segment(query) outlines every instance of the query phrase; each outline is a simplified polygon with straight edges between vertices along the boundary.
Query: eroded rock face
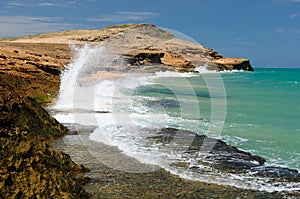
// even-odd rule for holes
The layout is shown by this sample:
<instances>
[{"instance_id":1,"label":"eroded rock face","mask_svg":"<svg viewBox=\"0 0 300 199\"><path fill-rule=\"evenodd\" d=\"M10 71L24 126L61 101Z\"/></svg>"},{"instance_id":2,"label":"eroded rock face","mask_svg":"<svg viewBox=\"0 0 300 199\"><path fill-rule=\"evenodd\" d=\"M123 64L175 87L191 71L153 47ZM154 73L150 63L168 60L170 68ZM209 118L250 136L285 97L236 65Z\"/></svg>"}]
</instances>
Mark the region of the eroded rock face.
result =
<instances>
[{"instance_id":1,"label":"eroded rock face","mask_svg":"<svg viewBox=\"0 0 300 199\"><path fill-rule=\"evenodd\" d=\"M70 156L61 152L54 151L42 138L24 131L14 130L7 130L1 129L0 132L1 157L0 166L0 198L50 198L54 197L59 198L86 198L89 196L82 187L82 183L84 182L83 174L88 171L82 166L76 164L71 160Z\"/></svg>"},{"instance_id":2,"label":"eroded rock face","mask_svg":"<svg viewBox=\"0 0 300 199\"><path fill-rule=\"evenodd\" d=\"M9 84L9 77L0 75L0 147L0 198L29 198L34 197L49 198L53 197L64 198L87 198L88 196L82 186L85 181L84 175L88 170L82 166L74 163L71 159L69 155L55 151L49 146L47 142L66 133L67 129L48 114L46 110L42 108L40 104L36 103L33 99L16 92L14 85Z\"/></svg>"},{"instance_id":3,"label":"eroded rock face","mask_svg":"<svg viewBox=\"0 0 300 199\"><path fill-rule=\"evenodd\" d=\"M217 67L219 71L228 70L239 70L250 71L254 71L254 70L251 65L249 60L241 58L218 58L220 59L215 59L211 61L217 66Z\"/></svg>"},{"instance_id":4,"label":"eroded rock face","mask_svg":"<svg viewBox=\"0 0 300 199\"><path fill-rule=\"evenodd\" d=\"M173 71L186 72L194 72L195 66L189 61L180 55L170 52L163 50L135 50L129 52L131 53L124 56L126 61L127 61L130 66L128 69L130 69L136 66L147 68L144 66L149 66L160 65L160 68L156 69L159 71L160 70L164 71L165 70Z\"/></svg>"},{"instance_id":5,"label":"eroded rock face","mask_svg":"<svg viewBox=\"0 0 300 199\"><path fill-rule=\"evenodd\" d=\"M120 46L128 51L133 51L129 54L127 54L127 59L131 65L145 65L153 63L169 66L169 70L175 70L181 72L195 72L196 67L208 65L210 69L221 71L226 70L237 70L254 71L249 60L242 58L228 58L224 57L214 50L207 48L199 44L189 42L178 39L169 32L168 36L162 37L162 33L159 28L152 26L142 26L137 28L129 30L119 35L117 34L109 39L109 43L116 46ZM157 35L153 33L157 31Z\"/></svg>"},{"instance_id":6,"label":"eroded rock face","mask_svg":"<svg viewBox=\"0 0 300 199\"><path fill-rule=\"evenodd\" d=\"M226 58L215 51L200 44L186 41L176 38L174 34L166 30L162 29L150 24L125 24L105 28L101 30L84 30L70 31L46 34L29 37L18 38L13 40L14 43L36 43L46 44L55 43L59 46L67 45L71 41L76 44L81 45L87 42L94 45L98 45L99 43L103 43L120 51L120 55L125 57L130 65L147 66L150 64L161 64L164 71L166 65L168 70L174 70L182 72L196 72L195 67L203 66L204 68L207 64L209 69L218 70L245 70L254 71L248 59L247 60L242 58ZM30 61L30 63L46 72L53 74L59 73L53 65L46 62L40 62L38 63ZM36 59L41 59L45 56L39 52L34 54L39 55ZM6 59L4 53L2 59ZM13 61L11 64L15 64Z\"/></svg>"},{"instance_id":7,"label":"eroded rock face","mask_svg":"<svg viewBox=\"0 0 300 199\"><path fill-rule=\"evenodd\" d=\"M34 43L22 43L4 42L0 42L0 54L2 58L0 56L0 78L7 78L5 79L1 79L1 83L12 86L17 91L17 95L29 96L33 98L50 95L56 96L55 95L59 89L60 79L60 72L66 64L70 61L71 55L70 47L66 44L56 44Z\"/></svg>"},{"instance_id":8,"label":"eroded rock face","mask_svg":"<svg viewBox=\"0 0 300 199\"><path fill-rule=\"evenodd\" d=\"M248 59L240 58L227 58L223 56L217 52L212 49L208 48L206 48L207 51L212 60L212 63L211 68L220 71L229 70L227 71L234 70L239 70L250 71L254 71L253 67L251 65L249 60Z\"/></svg>"},{"instance_id":9,"label":"eroded rock face","mask_svg":"<svg viewBox=\"0 0 300 199\"><path fill-rule=\"evenodd\" d=\"M0 92L1 96L0 101L0 110L1 114L0 125L2 128L9 129L18 129L23 131L27 131L37 135L50 138L57 137L61 136L67 132L67 128L61 124L52 117L49 114L46 110L42 108L40 104L36 103L33 99L22 96L14 91L13 87L6 85L0 85ZM5 82L4 78L0 78L1 80L1 84Z\"/></svg>"}]
</instances>

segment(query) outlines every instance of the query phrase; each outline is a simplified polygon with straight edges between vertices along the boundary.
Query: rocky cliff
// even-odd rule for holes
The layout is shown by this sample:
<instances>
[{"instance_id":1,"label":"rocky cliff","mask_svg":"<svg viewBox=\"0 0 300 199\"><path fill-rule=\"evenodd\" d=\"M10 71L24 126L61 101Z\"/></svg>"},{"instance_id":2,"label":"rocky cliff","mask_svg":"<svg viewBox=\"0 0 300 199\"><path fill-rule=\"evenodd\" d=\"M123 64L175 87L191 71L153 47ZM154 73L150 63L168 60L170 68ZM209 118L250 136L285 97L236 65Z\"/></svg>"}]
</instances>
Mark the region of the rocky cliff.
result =
<instances>
[{"instance_id":1,"label":"rocky cliff","mask_svg":"<svg viewBox=\"0 0 300 199\"><path fill-rule=\"evenodd\" d=\"M66 45L71 42L74 44L81 45L85 43L95 44L96 45L100 43L106 44L122 57L129 63L128 68L139 66L139 67L146 66L150 64L161 64L166 67L162 67L163 70L176 70L182 72L196 72L194 67L204 66L208 66L209 69L216 70L243 70L254 71L249 60L242 58L226 58L215 51L200 44L180 39L176 37L173 33L149 24L127 24L125 25L113 26L100 30L82 30L53 33L25 37L21 38L6 39L2 41L9 41L10 45L12 43L37 44L47 44L54 43L58 45L57 50L63 50L62 56L55 57L58 61L62 60L66 58ZM37 65L35 66L49 72L58 73L46 63L51 60L45 60ZM37 59L42 59L41 53L31 54L32 55L40 56ZM34 62L30 61L28 63L34 65Z\"/></svg>"}]
</instances>

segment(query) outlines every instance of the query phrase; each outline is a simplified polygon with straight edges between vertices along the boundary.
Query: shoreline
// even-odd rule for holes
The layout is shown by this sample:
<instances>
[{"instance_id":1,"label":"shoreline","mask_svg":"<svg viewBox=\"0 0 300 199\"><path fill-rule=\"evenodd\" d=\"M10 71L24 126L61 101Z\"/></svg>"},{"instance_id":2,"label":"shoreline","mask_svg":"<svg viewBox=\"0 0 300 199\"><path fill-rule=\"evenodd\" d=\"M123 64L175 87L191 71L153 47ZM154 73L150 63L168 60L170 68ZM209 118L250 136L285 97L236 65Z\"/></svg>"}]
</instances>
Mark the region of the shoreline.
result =
<instances>
[{"instance_id":1,"label":"shoreline","mask_svg":"<svg viewBox=\"0 0 300 199\"><path fill-rule=\"evenodd\" d=\"M93 130L92 129L82 130L76 134L70 135L66 135L54 141L52 145L55 149L61 150L69 154L76 163L82 164L90 169L91 171L85 175L91 180L83 187L90 193L91 198L118 198L122 197L135 198L151 198L155 197L166 198L200 198L198 197L220 198L282 198L287 193L270 192L238 188L233 186L219 185L212 183L190 180L182 178L163 169L156 170L151 172L141 173L133 173L123 172L107 166L90 153L86 146L87 142L91 145L103 147L103 145L109 150L118 150L114 147L105 145L91 140L87 141L89 133L86 132ZM119 160L124 164L125 159Z\"/></svg>"},{"instance_id":2,"label":"shoreline","mask_svg":"<svg viewBox=\"0 0 300 199\"><path fill-rule=\"evenodd\" d=\"M4 98L1 104L1 114L7 116L1 119L1 124L6 124L5 128L0 129L2 146L15 144L24 139L21 143L29 147L27 151L15 152L15 157L20 157L20 164L15 164L11 161L5 161L1 159L2 170L0 184L1 189L0 196L7 197L21 196L28 197L35 195L46 196L63 196L72 198L77 196L94 198L101 197L107 197L111 198L128 197L137 198L142 196L146 198L157 197L163 198L176 197L186 197L195 198L199 197L228 198L238 197L243 198L283 198L281 193L271 193L205 183L182 179L164 170L142 174L135 174L123 173L99 164L89 156L88 162L91 166L91 173L81 165L75 163L64 153L57 151L48 146L49 142L54 139L61 140L73 135L66 134L67 130L59 124L39 104L50 102L56 97L59 90L60 74L66 64L70 62L72 54L67 44L43 43L21 43L0 41L0 60L1 66L0 70L1 86L9 88L3 91ZM63 183L58 186L48 184L55 181ZM47 177L51 172L55 172L54 179ZM4 158L10 159L9 153L2 153ZM1 151L11 149L2 147ZM89 182L83 173L91 179ZM42 186L33 186L32 182ZM69 155L75 159L70 150ZM86 156L85 152L79 156ZM23 179L17 176L24 175ZM39 144L43 145L38 149ZM39 158L41 155L45 159ZM46 153L51 151L50 155Z\"/></svg>"}]
</instances>

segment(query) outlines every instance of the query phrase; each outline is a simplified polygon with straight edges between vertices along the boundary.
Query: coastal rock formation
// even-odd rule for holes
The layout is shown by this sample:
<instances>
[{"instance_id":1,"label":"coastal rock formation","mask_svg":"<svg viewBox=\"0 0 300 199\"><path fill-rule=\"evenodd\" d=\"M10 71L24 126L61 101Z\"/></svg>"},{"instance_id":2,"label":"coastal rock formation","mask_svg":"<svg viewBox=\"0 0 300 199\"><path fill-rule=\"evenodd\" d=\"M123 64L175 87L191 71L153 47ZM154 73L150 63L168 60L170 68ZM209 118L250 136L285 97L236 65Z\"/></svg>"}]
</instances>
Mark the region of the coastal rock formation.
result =
<instances>
[{"instance_id":1,"label":"coastal rock formation","mask_svg":"<svg viewBox=\"0 0 300 199\"><path fill-rule=\"evenodd\" d=\"M39 43L22 43L4 42L0 42L0 77L6 79L2 79L1 83L9 85L15 89L19 95L29 96L33 98L54 98L59 88L60 80L59 75L64 65L68 63L71 57L71 53L69 46L65 44L57 44L49 43L51 44Z\"/></svg>"},{"instance_id":2,"label":"coastal rock formation","mask_svg":"<svg viewBox=\"0 0 300 199\"><path fill-rule=\"evenodd\" d=\"M205 49L208 51L209 56L213 57L212 58L213 68L217 68L218 71L231 70L239 70L250 71L254 71L254 70L251 65L249 60L248 59L240 58L230 58L224 57L217 52L212 49L208 48Z\"/></svg>"},{"instance_id":3,"label":"coastal rock formation","mask_svg":"<svg viewBox=\"0 0 300 199\"><path fill-rule=\"evenodd\" d=\"M181 72L195 72L195 67L191 62L184 58L182 56L175 53L164 51L166 50L138 50L136 51L132 51L131 54L127 54L125 55L125 59L128 63L129 64L129 68L127 69L131 70L137 67L142 68L146 66L161 65L156 69L162 71L169 70L173 70Z\"/></svg>"},{"instance_id":4,"label":"coastal rock formation","mask_svg":"<svg viewBox=\"0 0 300 199\"><path fill-rule=\"evenodd\" d=\"M31 98L22 95L21 90L15 91L14 85L10 85L10 77L0 75L0 111L1 115L0 122L0 152L1 156L0 167L0 198L20 198L43 197L51 198L52 196L64 198L87 198L88 193L81 187L85 180L83 176L88 170L81 165L77 165L71 160L70 156L61 152L55 151L49 146L48 141L65 134L68 129L51 117L47 111Z\"/></svg>"},{"instance_id":5,"label":"coastal rock formation","mask_svg":"<svg viewBox=\"0 0 300 199\"><path fill-rule=\"evenodd\" d=\"M70 156L61 152L55 151L49 146L49 142L55 138L64 135L68 130L54 119L49 114L38 102L49 102L56 94L59 88L59 74L63 65L67 63L70 57L69 49L66 45L66 50L62 47L58 45L44 44L30 44L0 43L0 124L0 152L1 156L0 167L0 198L20 198L43 197L49 198L53 197L68 198L87 198L88 195L81 185L86 181L83 175L89 170L81 166L76 164L71 160Z\"/></svg>"},{"instance_id":6,"label":"coastal rock formation","mask_svg":"<svg viewBox=\"0 0 300 199\"><path fill-rule=\"evenodd\" d=\"M196 72L194 67L208 65L210 69L225 70L239 69L251 70L251 64L245 60L239 59L234 62L220 62L224 57L200 45L178 39L171 33L148 24L128 24L124 25L108 27L101 30L79 30L45 34L16 38L8 38L0 39L0 143L0 198L54 198L85 198L89 196L82 186L87 180L84 175L88 170L81 165L75 164L67 154L53 150L50 146L50 141L67 133L67 129L48 114L41 104L53 101L58 93L60 81L60 73L69 62L73 54L69 45L70 41L77 45L82 45L87 42L93 45L97 45L101 42L110 44L128 64L128 70L150 66L158 70L174 70L182 72ZM145 192L139 187L149 190L146 195L159 197L163 196L158 194L152 194L159 189L166 197L171 192L173 197L200 197L203 193L207 196L212 194L217 197L225 192L227 196L240 196L240 189L197 182L188 182L164 171L154 173L142 175L132 175L129 179L129 174L117 174L116 179L119 181L110 187L112 191L103 194L108 197L113 193L118 198L124 196L124 192L132 196L138 197ZM279 198L279 194L262 193L243 189L243 197L268 196ZM110 178L113 171L104 170L103 173ZM107 182L103 181L100 188L107 187ZM166 101L162 103L168 105L172 102ZM118 175L122 176L122 180L118 180ZM164 189L170 185L172 189ZM189 186L188 193L185 187ZM219 60L220 63L213 63Z\"/></svg>"},{"instance_id":7,"label":"coastal rock formation","mask_svg":"<svg viewBox=\"0 0 300 199\"><path fill-rule=\"evenodd\" d=\"M81 45L87 42L96 45L100 43L114 49L113 53L117 53L127 61L129 65L128 69L134 68L138 65L140 68L144 66L149 66L149 64L160 64L163 70L174 70L182 72L197 72L194 68L203 66L213 70L245 70L254 71L248 59L239 58L227 58L214 51L199 44L183 40L176 38L174 34L167 30L162 29L150 24L124 24L126 25L113 26L105 28L101 30L81 30L44 34L20 38L2 39L3 41L8 42L10 46L14 43L19 43L34 45L55 43L62 52L62 56L55 57L58 62L65 61L69 57L68 50L65 50L70 42L74 44ZM58 74L59 72L49 64L50 59L45 59L42 61L46 54L36 53L31 54L36 56L35 61L29 60L24 60L25 62L43 70L45 72ZM0 53L4 60L6 55ZM6 62L14 65L14 62ZM159 66L156 70L160 70ZM55 63L59 65L61 63Z\"/></svg>"},{"instance_id":8,"label":"coastal rock formation","mask_svg":"<svg viewBox=\"0 0 300 199\"><path fill-rule=\"evenodd\" d=\"M36 135L42 136L46 138L50 138L57 137L61 136L67 132L67 128L65 127L50 116L48 112L44 109L36 102L32 99L23 97L19 94L14 91L13 87L7 84L2 84L6 82L5 78L1 78L0 92L1 94L0 103L0 107L1 115L0 124L1 128L10 129L17 129L23 131L28 131Z\"/></svg>"},{"instance_id":9,"label":"coastal rock formation","mask_svg":"<svg viewBox=\"0 0 300 199\"><path fill-rule=\"evenodd\" d=\"M83 176L88 170L82 166L76 164L71 160L70 156L61 152L55 151L51 148L43 138L31 134L26 131L21 131L17 129L13 130L6 130L0 129L1 158L0 165L0 198L50 198L54 197L59 198L87 198L89 194L81 187L85 180Z\"/></svg>"},{"instance_id":10,"label":"coastal rock formation","mask_svg":"<svg viewBox=\"0 0 300 199\"><path fill-rule=\"evenodd\" d=\"M205 135L198 135L190 131L184 130L180 130L173 128L163 128L158 131L156 136L150 137L158 142L167 143L171 143L176 138L186 139L189 134L193 134L195 135L186 152L187 153L193 153L202 152L206 155L203 158L203 162L199 162L206 165L207 165L222 172L228 172L236 174L241 173L252 173L257 176L270 178L274 180L278 178L284 179L285 182L300 182L300 173L296 170L291 169L282 167L270 166L265 166L266 160L262 157L250 154L252 153L243 151L233 146L228 145L223 141L218 139L210 138ZM182 163L181 166L187 166L190 164Z\"/></svg>"},{"instance_id":11,"label":"coastal rock formation","mask_svg":"<svg viewBox=\"0 0 300 199\"><path fill-rule=\"evenodd\" d=\"M228 70L237 70L252 71L254 70L251 65L249 60L241 58L221 58L217 59L213 59L212 61L217 67L219 71Z\"/></svg>"}]
</instances>

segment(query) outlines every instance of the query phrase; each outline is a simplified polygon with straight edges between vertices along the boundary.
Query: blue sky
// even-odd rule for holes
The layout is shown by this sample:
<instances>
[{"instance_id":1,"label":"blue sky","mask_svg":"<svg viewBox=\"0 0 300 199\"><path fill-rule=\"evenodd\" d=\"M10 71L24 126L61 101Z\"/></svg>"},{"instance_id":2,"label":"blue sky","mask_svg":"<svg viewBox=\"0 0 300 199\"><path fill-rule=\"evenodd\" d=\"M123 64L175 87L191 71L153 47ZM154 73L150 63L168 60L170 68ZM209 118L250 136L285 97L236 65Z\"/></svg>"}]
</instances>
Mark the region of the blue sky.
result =
<instances>
[{"instance_id":1,"label":"blue sky","mask_svg":"<svg viewBox=\"0 0 300 199\"><path fill-rule=\"evenodd\" d=\"M127 23L151 23L160 27L172 29L185 34L202 44L215 50L226 56L233 57L244 57L250 59L254 67L300 67L300 0L153 0L149 1L133 0L50 0L46 1L34 0L0 0L0 37L8 37L74 29L100 29L109 25Z\"/></svg>"}]
</instances>

